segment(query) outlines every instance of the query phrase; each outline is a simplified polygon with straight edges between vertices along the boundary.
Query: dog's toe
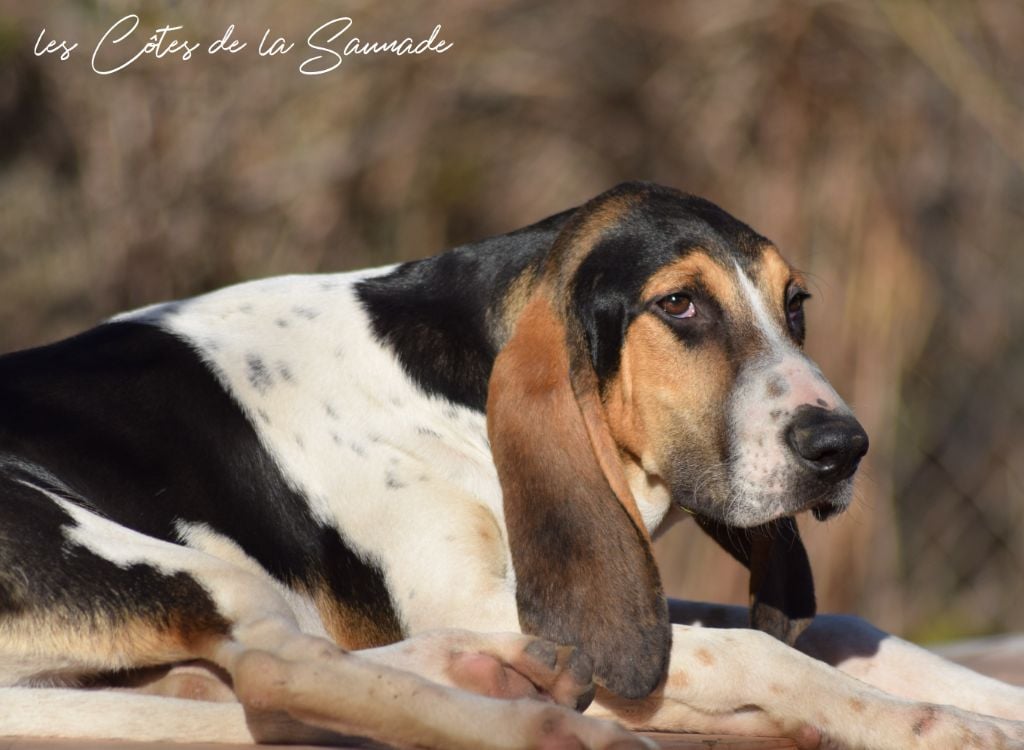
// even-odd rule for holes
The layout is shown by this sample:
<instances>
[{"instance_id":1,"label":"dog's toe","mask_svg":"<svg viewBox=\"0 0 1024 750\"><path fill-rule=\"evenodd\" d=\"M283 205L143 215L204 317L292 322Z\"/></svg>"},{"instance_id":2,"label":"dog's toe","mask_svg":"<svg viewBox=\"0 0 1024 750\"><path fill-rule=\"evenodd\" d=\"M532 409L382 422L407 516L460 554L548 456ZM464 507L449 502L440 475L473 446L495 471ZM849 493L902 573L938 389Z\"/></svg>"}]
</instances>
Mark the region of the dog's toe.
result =
<instances>
[{"instance_id":1,"label":"dog's toe","mask_svg":"<svg viewBox=\"0 0 1024 750\"><path fill-rule=\"evenodd\" d=\"M468 652L453 655L448 671L451 680L455 686L475 693L498 698L532 698L540 696L540 691L529 679L494 656L487 654Z\"/></svg>"},{"instance_id":2,"label":"dog's toe","mask_svg":"<svg viewBox=\"0 0 1024 750\"><path fill-rule=\"evenodd\" d=\"M549 641L537 638L530 640L522 651L522 657L510 661L510 666L525 675L544 693L560 704L582 711L589 705L594 696L593 667L592 661L581 650L568 646L558 646Z\"/></svg>"},{"instance_id":3,"label":"dog's toe","mask_svg":"<svg viewBox=\"0 0 1024 750\"><path fill-rule=\"evenodd\" d=\"M557 645L544 639L515 633L497 633L485 634L460 630L440 630L420 634L398 644L361 653L367 658L397 668L413 672L434 681L491 697L508 698L535 698L554 701L560 705L582 711L589 705L594 696L593 668L591 660L576 648Z\"/></svg>"}]
</instances>

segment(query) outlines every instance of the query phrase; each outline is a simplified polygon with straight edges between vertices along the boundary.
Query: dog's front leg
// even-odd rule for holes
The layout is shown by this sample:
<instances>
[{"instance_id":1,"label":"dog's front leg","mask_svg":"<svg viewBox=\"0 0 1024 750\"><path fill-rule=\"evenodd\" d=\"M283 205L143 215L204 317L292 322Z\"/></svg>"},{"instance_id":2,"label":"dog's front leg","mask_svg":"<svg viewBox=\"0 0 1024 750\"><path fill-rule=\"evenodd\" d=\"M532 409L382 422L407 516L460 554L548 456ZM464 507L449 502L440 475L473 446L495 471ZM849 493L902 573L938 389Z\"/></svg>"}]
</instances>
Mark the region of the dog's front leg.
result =
<instances>
[{"instance_id":1,"label":"dog's front leg","mask_svg":"<svg viewBox=\"0 0 1024 750\"><path fill-rule=\"evenodd\" d=\"M1024 719L1024 690L978 673L947 660L914 644L883 631L860 618L842 615L820 615L797 642L797 649L889 693L913 700L934 703L947 703L972 712L1018 720Z\"/></svg>"},{"instance_id":2,"label":"dog's front leg","mask_svg":"<svg viewBox=\"0 0 1024 750\"><path fill-rule=\"evenodd\" d=\"M985 717L948 706L900 699L867 685L760 632L747 629L720 629L675 625L673 629L673 645L669 675L661 688L647 700L630 702L599 693L594 712L612 716L632 728L736 734L782 735L793 738L801 748L864 748L872 750L906 750L916 748L947 750L1006 748L1024 749L1024 723Z\"/></svg>"},{"instance_id":3,"label":"dog's front leg","mask_svg":"<svg viewBox=\"0 0 1024 750\"><path fill-rule=\"evenodd\" d=\"M584 710L594 697L593 668L591 660L576 648L560 647L550 641L518 633L485 633L456 629L440 629L421 633L389 646L360 651L358 656L379 664L413 673L436 683L495 698L515 698L528 697L550 700L567 707Z\"/></svg>"},{"instance_id":4,"label":"dog's front leg","mask_svg":"<svg viewBox=\"0 0 1024 750\"><path fill-rule=\"evenodd\" d=\"M282 712L299 721L337 733L377 739L396 746L456 750L496 750L573 748L643 750L651 744L608 722L596 721L557 705L529 699L500 700L440 685L404 670L392 668L340 648L326 640L298 632L292 624L278 617L247 622L233 628L234 638L213 642L206 657L230 674L235 692L245 709L259 713ZM561 672L544 662L545 648L534 652L528 644L497 639L487 651L495 658L511 659L522 670L551 675ZM518 645L529 654L516 653Z\"/></svg>"},{"instance_id":5,"label":"dog's front leg","mask_svg":"<svg viewBox=\"0 0 1024 750\"><path fill-rule=\"evenodd\" d=\"M947 703L972 712L1016 720L1024 720L1024 689L982 675L918 646L886 633L860 618L842 615L820 615L795 643L798 649L882 690L909 699L937 703Z\"/></svg>"},{"instance_id":6,"label":"dog's front leg","mask_svg":"<svg viewBox=\"0 0 1024 750\"><path fill-rule=\"evenodd\" d=\"M1024 719L1024 688L1010 685L977 673L879 629L855 616L830 614L817 616L795 644L797 649L888 693L911 700L954 705L971 712L1016 720ZM748 620L748 610L743 607L669 600L670 616L674 623L719 628L743 628Z\"/></svg>"}]
</instances>

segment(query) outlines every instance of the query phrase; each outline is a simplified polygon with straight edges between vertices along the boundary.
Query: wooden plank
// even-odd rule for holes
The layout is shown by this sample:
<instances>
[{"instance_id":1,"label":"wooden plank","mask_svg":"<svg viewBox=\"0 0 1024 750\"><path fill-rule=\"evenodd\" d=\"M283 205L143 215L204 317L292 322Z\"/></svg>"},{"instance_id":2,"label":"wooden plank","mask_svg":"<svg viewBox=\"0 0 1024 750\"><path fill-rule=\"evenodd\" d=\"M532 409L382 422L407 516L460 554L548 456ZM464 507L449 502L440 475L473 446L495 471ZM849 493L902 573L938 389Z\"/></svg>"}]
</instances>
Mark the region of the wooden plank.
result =
<instances>
[{"instance_id":1,"label":"wooden plank","mask_svg":"<svg viewBox=\"0 0 1024 750\"><path fill-rule=\"evenodd\" d=\"M204 743L175 744L171 743L146 743L119 741L0 738L0 750L241 750L246 747L257 747L261 750L324 750L308 746L275 746L269 745L251 746ZM797 746L791 741L786 739L667 733L643 733L655 740L663 750L796 750Z\"/></svg>"},{"instance_id":2,"label":"wooden plank","mask_svg":"<svg viewBox=\"0 0 1024 750\"><path fill-rule=\"evenodd\" d=\"M663 750L797 750L797 745L791 740L783 738L748 737L649 732L642 734L656 741Z\"/></svg>"}]
</instances>

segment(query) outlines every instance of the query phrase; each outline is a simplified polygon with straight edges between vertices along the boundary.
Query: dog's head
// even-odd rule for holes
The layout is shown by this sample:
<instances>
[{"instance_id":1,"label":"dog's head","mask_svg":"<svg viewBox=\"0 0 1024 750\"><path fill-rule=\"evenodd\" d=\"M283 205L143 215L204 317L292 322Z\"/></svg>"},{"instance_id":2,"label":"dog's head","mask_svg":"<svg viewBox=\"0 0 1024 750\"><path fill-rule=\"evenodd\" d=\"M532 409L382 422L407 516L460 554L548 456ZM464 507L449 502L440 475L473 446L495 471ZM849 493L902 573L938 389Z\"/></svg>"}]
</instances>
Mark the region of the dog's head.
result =
<instances>
[{"instance_id":1,"label":"dog's head","mask_svg":"<svg viewBox=\"0 0 1024 750\"><path fill-rule=\"evenodd\" d=\"M761 526L809 509L822 519L844 509L850 502L852 477L867 448L867 435L815 365L803 354L805 281L766 239L708 201L654 185L624 184L574 211L541 266L532 270L508 303L511 333L494 364L488 399L489 432L502 485L523 628L558 641L577 644L594 659L597 676L612 691L629 698L647 694L664 675L671 635L658 576L650 551L650 535L673 504L727 528Z\"/></svg>"}]
</instances>

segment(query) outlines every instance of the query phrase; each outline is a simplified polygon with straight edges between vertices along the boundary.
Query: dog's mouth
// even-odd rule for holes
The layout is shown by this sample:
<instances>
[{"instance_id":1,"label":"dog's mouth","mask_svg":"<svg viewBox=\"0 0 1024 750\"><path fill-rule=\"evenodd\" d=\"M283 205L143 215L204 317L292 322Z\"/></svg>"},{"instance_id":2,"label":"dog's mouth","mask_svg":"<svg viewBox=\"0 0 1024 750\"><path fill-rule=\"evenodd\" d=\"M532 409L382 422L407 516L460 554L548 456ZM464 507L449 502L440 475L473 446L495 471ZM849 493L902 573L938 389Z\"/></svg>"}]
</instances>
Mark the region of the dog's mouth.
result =
<instances>
[{"instance_id":1,"label":"dog's mouth","mask_svg":"<svg viewBox=\"0 0 1024 750\"><path fill-rule=\"evenodd\" d=\"M779 499L774 500L774 508L756 519L756 523L746 522L737 523L737 518L731 514L722 512L720 504L716 503L713 497L688 493L682 497L675 498L673 504L678 510L688 515L716 520L738 528L768 522L784 516L794 516L809 511L817 521L823 522L834 518L844 512L850 504L850 494L847 488L824 499L820 497L804 504L791 504Z\"/></svg>"},{"instance_id":2,"label":"dog's mouth","mask_svg":"<svg viewBox=\"0 0 1024 750\"><path fill-rule=\"evenodd\" d=\"M785 515L797 515L804 512L809 512L817 521L822 522L832 519L845 511L850 505L852 497L850 482L846 481L839 486L832 488L831 492L823 496L821 495L800 507L795 508L793 512Z\"/></svg>"},{"instance_id":3,"label":"dog's mouth","mask_svg":"<svg viewBox=\"0 0 1024 750\"><path fill-rule=\"evenodd\" d=\"M830 501L827 501L816 504L810 508L811 513L817 521L825 521L836 516L844 510L846 506L841 504Z\"/></svg>"}]
</instances>

